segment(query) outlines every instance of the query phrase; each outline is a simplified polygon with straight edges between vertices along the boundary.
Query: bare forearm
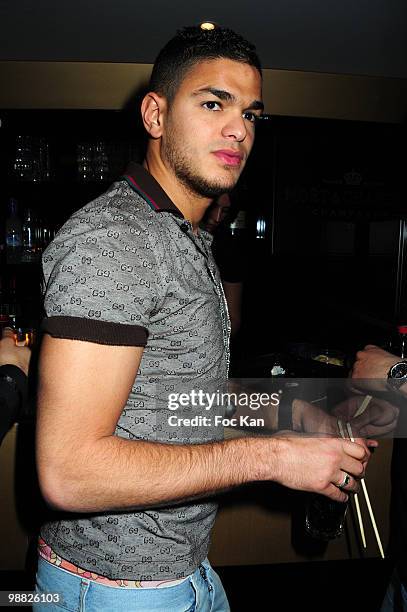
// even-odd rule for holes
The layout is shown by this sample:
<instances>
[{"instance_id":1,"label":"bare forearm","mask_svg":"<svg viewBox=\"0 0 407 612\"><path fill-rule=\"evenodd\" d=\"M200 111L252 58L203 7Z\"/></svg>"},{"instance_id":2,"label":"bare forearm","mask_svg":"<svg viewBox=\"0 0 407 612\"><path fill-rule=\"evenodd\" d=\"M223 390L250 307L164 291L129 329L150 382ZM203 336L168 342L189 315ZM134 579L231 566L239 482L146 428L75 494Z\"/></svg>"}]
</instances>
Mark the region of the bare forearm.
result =
<instances>
[{"instance_id":1,"label":"bare forearm","mask_svg":"<svg viewBox=\"0 0 407 612\"><path fill-rule=\"evenodd\" d=\"M342 481L341 469L358 477L364 470L358 455L364 456L365 450L357 445L336 439L324 439L269 437L252 437L198 445L176 445L124 439L113 435L132 389L143 354L142 347L101 345L84 341L52 338L46 335L41 350L37 418L37 462L40 485L45 498L50 504L66 511L95 512L149 507L180 502L186 499L208 495L249 481L272 480L293 488L320 492L343 502L344 495L333 483Z\"/></svg>"},{"instance_id":2,"label":"bare forearm","mask_svg":"<svg viewBox=\"0 0 407 612\"><path fill-rule=\"evenodd\" d=\"M173 445L141 441L131 441L112 436L101 437L92 444L72 445L60 455L57 450L61 445L56 444L51 451L43 443L38 445L38 459L40 483L45 498L53 506L69 512L98 512L135 509L174 504L198 497L204 497L247 482L270 480L295 489L320 493L339 501L346 501L346 495L334 484L339 481L343 471L357 478L364 476L363 461L367 461L368 453L362 446L338 438L280 437L258 437L242 438L200 445ZM355 488L355 481L350 484Z\"/></svg>"},{"instance_id":3,"label":"bare forearm","mask_svg":"<svg viewBox=\"0 0 407 612\"><path fill-rule=\"evenodd\" d=\"M262 440L250 438L198 445L174 445L142 441L129 441L112 435L96 441L85 448L75 450L63 468L57 461L53 467L48 464L41 479L45 496L51 504L68 511L89 512L149 507L170 503L175 503L192 498L206 496L251 481L263 478L263 468L265 463L263 454L267 455L267 472L272 478L274 451L278 444L277 440Z\"/></svg>"}]
</instances>

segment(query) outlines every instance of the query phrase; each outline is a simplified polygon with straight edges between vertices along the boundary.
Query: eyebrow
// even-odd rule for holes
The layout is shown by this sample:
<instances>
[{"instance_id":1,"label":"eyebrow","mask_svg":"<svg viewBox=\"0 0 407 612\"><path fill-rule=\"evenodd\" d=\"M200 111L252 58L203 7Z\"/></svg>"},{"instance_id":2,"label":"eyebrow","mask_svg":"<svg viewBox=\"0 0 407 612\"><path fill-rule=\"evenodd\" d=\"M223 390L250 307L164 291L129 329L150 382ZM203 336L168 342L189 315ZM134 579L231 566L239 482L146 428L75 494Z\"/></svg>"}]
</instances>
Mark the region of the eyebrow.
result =
<instances>
[{"instance_id":1,"label":"eyebrow","mask_svg":"<svg viewBox=\"0 0 407 612\"><path fill-rule=\"evenodd\" d=\"M208 93L213 95L221 100L228 102L236 102L236 97L228 91L210 87L206 88L203 88L193 93L193 96L197 96ZM258 100L253 100L247 108L253 110L259 110L264 111L264 104Z\"/></svg>"}]
</instances>

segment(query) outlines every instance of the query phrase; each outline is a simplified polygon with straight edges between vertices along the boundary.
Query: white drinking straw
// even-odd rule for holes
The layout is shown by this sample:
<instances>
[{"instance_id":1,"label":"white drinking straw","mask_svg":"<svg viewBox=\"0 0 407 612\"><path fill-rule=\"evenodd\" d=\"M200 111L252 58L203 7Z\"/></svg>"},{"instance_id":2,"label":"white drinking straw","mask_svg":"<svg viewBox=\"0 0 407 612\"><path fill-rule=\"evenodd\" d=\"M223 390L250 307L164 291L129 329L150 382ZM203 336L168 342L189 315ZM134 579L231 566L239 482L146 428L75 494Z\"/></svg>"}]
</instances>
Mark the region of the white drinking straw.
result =
<instances>
[{"instance_id":1,"label":"white drinking straw","mask_svg":"<svg viewBox=\"0 0 407 612\"><path fill-rule=\"evenodd\" d=\"M355 504L359 527L361 537L363 546L366 550L367 547L363 521L361 513L359 501L357 492L353 496ZM338 427L340 434L342 438L347 438L344 430L342 421L338 418Z\"/></svg>"},{"instance_id":2,"label":"white drinking straw","mask_svg":"<svg viewBox=\"0 0 407 612\"><path fill-rule=\"evenodd\" d=\"M366 485L364 478L361 479L362 488L365 498L373 528L378 546L383 560L385 557L380 537L377 527L374 515L370 501ZM350 440L354 442L352 430L350 423L348 422L346 425ZM367 396L364 401L369 397L369 402L372 396ZM367 401L366 407L368 403Z\"/></svg>"}]
</instances>

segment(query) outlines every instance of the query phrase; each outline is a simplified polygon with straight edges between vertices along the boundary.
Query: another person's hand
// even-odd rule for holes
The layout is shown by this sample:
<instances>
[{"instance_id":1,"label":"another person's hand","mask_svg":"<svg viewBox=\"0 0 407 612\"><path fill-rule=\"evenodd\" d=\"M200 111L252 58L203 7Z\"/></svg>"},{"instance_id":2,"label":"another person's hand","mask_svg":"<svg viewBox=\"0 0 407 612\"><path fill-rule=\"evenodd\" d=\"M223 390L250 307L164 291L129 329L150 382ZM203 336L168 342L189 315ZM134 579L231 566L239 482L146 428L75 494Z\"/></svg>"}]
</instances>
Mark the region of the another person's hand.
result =
<instances>
[{"instance_id":1,"label":"another person's hand","mask_svg":"<svg viewBox=\"0 0 407 612\"><path fill-rule=\"evenodd\" d=\"M0 342L0 366L7 365L14 365L18 367L27 375L28 375L29 364L31 355L31 350L27 347L20 347L15 345L14 333L11 328L4 328Z\"/></svg>"},{"instance_id":2,"label":"another person's hand","mask_svg":"<svg viewBox=\"0 0 407 612\"><path fill-rule=\"evenodd\" d=\"M379 437L390 433L396 429L399 413L399 408L382 399L372 398L364 412L359 416L354 419L354 415L366 397L362 395L357 395L349 398L337 405L333 410L333 414L344 421L349 421L354 435L358 437Z\"/></svg>"},{"instance_id":3,"label":"another person's hand","mask_svg":"<svg viewBox=\"0 0 407 612\"><path fill-rule=\"evenodd\" d=\"M339 437L341 436L338 426L338 417L349 422L364 398L361 396L357 396L350 402L346 401L337 406L332 414L306 401L297 399L293 403L293 424L294 430L315 437ZM362 415L351 422L353 437L358 439L358 443L368 448L374 448L378 446L378 441L371 439L364 440L380 434L377 431L382 435L394 429L398 414L398 410L386 402L380 402L379 405L371 409L373 412L366 416ZM390 406L389 414L385 418L380 413L382 404ZM374 423L370 423L370 418Z\"/></svg>"},{"instance_id":4,"label":"another person's hand","mask_svg":"<svg viewBox=\"0 0 407 612\"><path fill-rule=\"evenodd\" d=\"M391 367L396 363L402 359L374 345L367 345L365 348L357 353L355 362L352 369L351 375L356 388L361 388L374 391L378 391L386 390L387 375Z\"/></svg>"},{"instance_id":5,"label":"another person's hand","mask_svg":"<svg viewBox=\"0 0 407 612\"><path fill-rule=\"evenodd\" d=\"M323 436L336 436L339 434L336 420L324 410L313 404L301 399L294 399L292 406L292 418L293 428L295 431L309 434L320 434Z\"/></svg>"}]
</instances>

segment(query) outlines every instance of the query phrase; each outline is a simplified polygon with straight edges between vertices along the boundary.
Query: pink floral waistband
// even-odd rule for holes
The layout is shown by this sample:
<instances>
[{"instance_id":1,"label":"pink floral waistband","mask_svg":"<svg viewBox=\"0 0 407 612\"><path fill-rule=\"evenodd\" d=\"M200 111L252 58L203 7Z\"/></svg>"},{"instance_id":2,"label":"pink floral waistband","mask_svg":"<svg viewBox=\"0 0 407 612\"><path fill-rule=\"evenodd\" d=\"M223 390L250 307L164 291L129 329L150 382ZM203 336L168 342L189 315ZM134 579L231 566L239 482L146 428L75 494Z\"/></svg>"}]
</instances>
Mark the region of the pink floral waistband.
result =
<instances>
[{"instance_id":1,"label":"pink floral waistband","mask_svg":"<svg viewBox=\"0 0 407 612\"><path fill-rule=\"evenodd\" d=\"M39 536L38 545L38 552L41 557L50 563L64 570L84 578L109 586L119 588L163 588L177 585L188 578L147 581L134 580L110 579L93 572L83 569L77 566L57 555L43 539Z\"/></svg>"}]
</instances>

